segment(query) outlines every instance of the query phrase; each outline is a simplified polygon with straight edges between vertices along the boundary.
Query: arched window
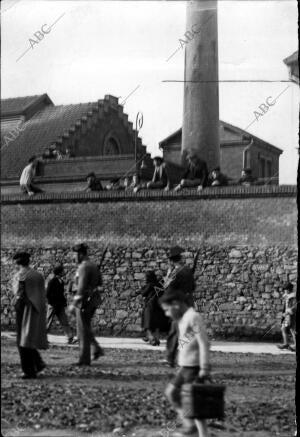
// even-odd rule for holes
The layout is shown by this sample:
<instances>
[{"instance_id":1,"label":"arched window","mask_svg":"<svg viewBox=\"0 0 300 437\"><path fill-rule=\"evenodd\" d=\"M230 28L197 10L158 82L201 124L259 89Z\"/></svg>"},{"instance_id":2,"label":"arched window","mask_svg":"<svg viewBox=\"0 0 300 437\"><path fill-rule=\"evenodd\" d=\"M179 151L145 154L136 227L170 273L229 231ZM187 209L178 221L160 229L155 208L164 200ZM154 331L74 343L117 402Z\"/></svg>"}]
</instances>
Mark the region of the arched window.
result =
<instances>
[{"instance_id":1,"label":"arched window","mask_svg":"<svg viewBox=\"0 0 300 437\"><path fill-rule=\"evenodd\" d=\"M112 137L108 137L105 142L104 144L103 151L103 155L118 155L119 153L119 146L116 140Z\"/></svg>"}]
</instances>

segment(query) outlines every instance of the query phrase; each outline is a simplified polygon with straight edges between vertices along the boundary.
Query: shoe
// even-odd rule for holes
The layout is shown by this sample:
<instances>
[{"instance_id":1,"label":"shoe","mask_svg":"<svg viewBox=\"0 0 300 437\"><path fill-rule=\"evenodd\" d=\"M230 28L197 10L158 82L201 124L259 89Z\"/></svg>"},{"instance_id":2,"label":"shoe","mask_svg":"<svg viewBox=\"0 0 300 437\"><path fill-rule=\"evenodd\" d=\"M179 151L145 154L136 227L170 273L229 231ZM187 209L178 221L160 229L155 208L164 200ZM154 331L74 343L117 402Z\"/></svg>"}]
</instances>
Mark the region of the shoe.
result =
<instances>
[{"instance_id":1,"label":"shoe","mask_svg":"<svg viewBox=\"0 0 300 437\"><path fill-rule=\"evenodd\" d=\"M36 379L37 377L37 375L35 374L25 374L21 376L21 379Z\"/></svg>"},{"instance_id":2,"label":"shoe","mask_svg":"<svg viewBox=\"0 0 300 437\"><path fill-rule=\"evenodd\" d=\"M291 346L290 344L288 349L293 352L296 352L296 346L292 345Z\"/></svg>"},{"instance_id":3,"label":"shoe","mask_svg":"<svg viewBox=\"0 0 300 437\"><path fill-rule=\"evenodd\" d=\"M104 352L102 348L100 346L99 349L97 349L93 356L93 360L97 360L99 357L104 356Z\"/></svg>"},{"instance_id":4,"label":"shoe","mask_svg":"<svg viewBox=\"0 0 300 437\"><path fill-rule=\"evenodd\" d=\"M38 374L39 373L43 371L46 367L46 365L43 361L39 366L36 366L36 370Z\"/></svg>"},{"instance_id":5,"label":"shoe","mask_svg":"<svg viewBox=\"0 0 300 437\"><path fill-rule=\"evenodd\" d=\"M34 195L35 193L31 191L29 191L28 194L30 197Z\"/></svg>"},{"instance_id":6,"label":"shoe","mask_svg":"<svg viewBox=\"0 0 300 437\"><path fill-rule=\"evenodd\" d=\"M278 349L282 350L286 350L284 349L288 350L289 349L289 345L287 344L283 344L281 345L277 345Z\"/></svg>"},{"instance_id":7,"label":"shoe","mask_svg":"<svg viewBox=\"0 0 300 437\"><path fill-rule=\"evenodd\" d=\"M141 339L145 342L149 342L149 338L148 337L144 337Z\"/></svg>"},{"instance_id":8,"label":"shoe","mask_svg":"<svg viewBox=\"0 0 300 437\"><path fill-rule=\"evenodd\" d=\"M67 344L74 344L78 342L77 338L73 337L69 337L71 338L68 338Z\"/></svg>"}]
</instances>

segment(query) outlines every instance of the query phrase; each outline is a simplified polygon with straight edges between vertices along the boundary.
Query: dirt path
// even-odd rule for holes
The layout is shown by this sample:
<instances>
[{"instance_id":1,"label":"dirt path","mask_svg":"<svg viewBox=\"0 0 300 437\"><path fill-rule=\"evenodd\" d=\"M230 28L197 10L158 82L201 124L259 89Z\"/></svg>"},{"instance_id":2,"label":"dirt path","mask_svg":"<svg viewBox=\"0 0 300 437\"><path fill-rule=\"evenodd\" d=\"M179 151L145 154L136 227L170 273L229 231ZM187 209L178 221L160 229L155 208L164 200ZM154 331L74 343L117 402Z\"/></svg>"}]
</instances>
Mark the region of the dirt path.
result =
<instances>
[{"instance_id":1,"label":"dirt path","mask_svg":"<svg viewBox=\"0 0 300 437\"><path fill-rule=\"evenodd\" d=\"M19 359L14 342L3 339L2 347L2 430L10 430L6 435L12 436L13 428L19 437L35 436L34 431L44 432L43 436L51 437L50 431L69 430L65 436L78 437L82 435L96 437L170 437L166 433L168 423L176 423L176 415L170 408L163 394L167 382L172 378L174 371L158 362L164 357L162 351L134 351L122 349L105 349L106 355L89 368L74 368L71 364L77 361L77 348L51 347L43 356L48 366L42 377L29 382L19 379L20 371ZM224 423L225 429L219 431L211 426L219 424L213 421L209 421L211 437L255 437L292 437L294 432L294 395L295 355L279 356L212 352L211 357L216 381L226 385L226 419ZM30 429L30 434L21 434L20 429ZM112 430L120 428L120 433L112 433ZM65 434L55 434L60 437Z\"/></svg>"}]
</instances>

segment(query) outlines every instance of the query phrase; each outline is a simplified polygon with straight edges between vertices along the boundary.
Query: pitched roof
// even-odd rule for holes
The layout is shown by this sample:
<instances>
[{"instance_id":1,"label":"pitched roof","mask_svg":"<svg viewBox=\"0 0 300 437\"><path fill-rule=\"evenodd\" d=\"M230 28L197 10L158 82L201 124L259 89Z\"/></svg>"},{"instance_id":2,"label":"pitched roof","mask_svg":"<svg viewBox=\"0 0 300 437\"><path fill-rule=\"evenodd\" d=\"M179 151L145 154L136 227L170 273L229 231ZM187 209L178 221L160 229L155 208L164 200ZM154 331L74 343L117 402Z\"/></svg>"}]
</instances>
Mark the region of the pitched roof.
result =
<instances>
[{"instance_id":1,"label":"pitched roof","mask_svg":"<svg viewBox=\"0 0 300 437\"><path fill-rule=\"evenodd\" d=\"M241 136L241 146L245 144L242 143L242 136L252 137L255 140L260 143L273 148L274 149L280 154L282 153L282 150L271 144L251 134L250 134L242 129L228 123L221 120L220 121L220 127L224 126L223 127L228 129L232 131ZM171 134L160 142L159 143L159 148L163 148L168 145L168 142L173 138L177 136L182 136L182 127ZM222 147L222 143L221 141L221 145Z\"/></svg>"},{"instance_id":2,"label":"pitched roof","mask_svg":"<svg viewBox=\"0 0 300 437\"><path fill-rule=\"evenodd\" d=\"M9 115L17 114L21 114L25 112L28 108L38 103L43 99L47 99L48 103L52 103L52 102L46 93L41 95L28 96L3 99L1 101L1 117Z\"/></svg>"},{"instance_id":3,"label":"pitched roof","mask_svg":"<svg viewBox=\"0 0 300 437\"><path fill-rule=\"evenodd\" d=\"M19 176L22 170L26 164L30 156L42 154L45 148L49 146L56 141L71 127L94 106L98 103L86 103L84 104L78 104L62 106L49 106L38 112L26 122L22 125L22 129L16 139L12 141L6 146L5 143L2 147L1 158L1 178L4 179Z\"/></svg>"}]
</instances>

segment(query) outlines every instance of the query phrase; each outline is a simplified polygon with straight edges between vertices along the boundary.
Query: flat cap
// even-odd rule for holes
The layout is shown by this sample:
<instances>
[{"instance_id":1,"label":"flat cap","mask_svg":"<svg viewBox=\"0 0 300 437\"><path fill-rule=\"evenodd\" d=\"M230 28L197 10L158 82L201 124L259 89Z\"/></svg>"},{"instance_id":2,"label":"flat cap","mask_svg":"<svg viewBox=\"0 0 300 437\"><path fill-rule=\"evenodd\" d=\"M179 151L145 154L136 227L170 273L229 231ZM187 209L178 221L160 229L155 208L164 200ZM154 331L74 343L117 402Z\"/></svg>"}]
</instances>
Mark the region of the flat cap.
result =
<instances>
[{"instance_id":1,"label":"flat cap","mask_svg":"<svg viewBox=\"0 0 300 437\"><path fill-rule=\"evenodd\" d=\"M172 258L177 256L184 252L184 249L178 246L173 246L175 247L170 248L168 255L168 258Z\"/></svg>"},{"instance_id":2,"label":"flat cap","mask_svg":"<svg viewBox=\"0 0 300 437\"><path fill-rule=\"evenodd\" d=\"M81 243L79 244L78 244L74 246L73 246L72 250L75 252L79 252L86 253L88 249L88 247L85 243Z\"/></svg>"}]
</instances>

